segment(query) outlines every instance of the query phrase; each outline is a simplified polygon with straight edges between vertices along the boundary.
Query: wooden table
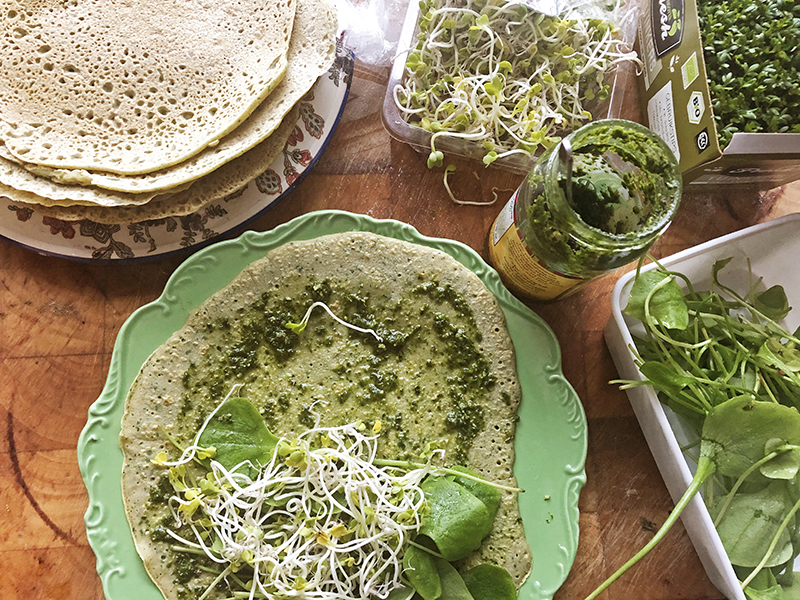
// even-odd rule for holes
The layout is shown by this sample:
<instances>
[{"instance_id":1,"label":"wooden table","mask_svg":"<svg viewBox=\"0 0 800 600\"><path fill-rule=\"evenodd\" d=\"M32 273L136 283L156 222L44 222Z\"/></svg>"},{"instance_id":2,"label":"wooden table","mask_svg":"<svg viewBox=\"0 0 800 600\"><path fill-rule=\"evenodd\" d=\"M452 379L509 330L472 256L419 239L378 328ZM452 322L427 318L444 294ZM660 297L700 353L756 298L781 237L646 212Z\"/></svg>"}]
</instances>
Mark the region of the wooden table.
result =
<instances>
[{"instance_id":1,"label":"wooden table","mask_svg":"<svg viewBox=\"0 0 800 600\"><path fill-rule=\"evenodd\" d=\"M157 298L180 259L126 266L95 266L40 256L0 240L0 452L0 600L89 600L103 597L94 556L87 543L83 520L88 498L76 462L76 443L90 406L102 389L118 329L134 309ZM624 393L607 383L617 375L601 333L610 313L609 293L619 273L589 283L579 294L554 304L530 304L555 332L563 350L563 370L583 401L589 424L588 480L580 498L580 543L575 564L557 600L580 600L644 544L667 516L671 502ZM492 207L455 206L446 196L439 171L433 173L410 147L389 138L381 123L380 108L388 72L357 67L349 103L333 140L309 177L282 203L254 224L253 229L266 230L312 210L333 208L406 221L426 235L454 238L483 253L488 227L521 177L461 162L455 192L463 198L490 200L495 187L502 199ZM688 190L675 223L655 248L656 255L666 255L726 233L800 209L800 183L767 192L740 190ZM607 600L710 600L722 595L710 584L680 524L656 550L602 596Z\"/></svg>"}]
</instances>

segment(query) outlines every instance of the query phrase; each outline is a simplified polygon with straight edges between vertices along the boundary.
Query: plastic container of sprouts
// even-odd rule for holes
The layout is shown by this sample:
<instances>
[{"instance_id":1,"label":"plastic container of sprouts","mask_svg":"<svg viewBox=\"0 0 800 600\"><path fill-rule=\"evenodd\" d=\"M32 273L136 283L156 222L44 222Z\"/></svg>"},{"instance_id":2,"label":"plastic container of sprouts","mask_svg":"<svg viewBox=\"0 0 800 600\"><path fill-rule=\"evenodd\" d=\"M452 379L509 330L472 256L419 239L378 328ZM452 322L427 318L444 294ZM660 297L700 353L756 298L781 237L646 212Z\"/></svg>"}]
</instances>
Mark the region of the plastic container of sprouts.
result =
<instances>
[{"instance_id":1,"label":"plastic container of sprouts","mask_svg":"<svg viewBox=\"0 0 800 600\"><path fill-rule=\"evenodd\" d=\"M593 120L604 118L625 118L622 108L626 89L635 87L636 62L620 58L634 56L632 49L636 34L636 3L617 2L618 8L611 13L598 0L577 0L570 3L557 0L510 1L500 5L479 0L410 0L384 100L382 115L384 126L393 138L409 144L422 154L430 156L428 166L439 166L450 157L477 159L512 172L527 173L541 153L559 137ZM455 57L470 43L469 36L478 41L484 39L483 47L468 58L482 74L461 92L462 97L448 103L454 96L438 87L453 88L456 78L436 77L429 89L418 89L417 76L411 75L406 65L427 61L455 65ZM554 89L537 90L535 76L523 81L515 80L515 74L530 68L524 61L534 62L542 52L561 57L558 68L552 68L553 78L580 79L577 70L588 66L596 72L597 43L601 40L613 40L613 52L608 50L599 84L586 85L584 81L556 86L546 79L540 84ZM571 113L581 117L571 123L562 116L561 125L549 126L560 117L543 115L534 105L542 106L545 96L551 108L558 99L573 96L576 85L583 97ZM430 10L438 16L432 32L430 20L426 19L427 34L435 34L436 45L431 54L415 52L420 35L420 15L430 15ZM589 21L599 19L616 25L614 32L600 24L591 47L571 48L570 42L583 40L581 31L593 25ZM402 109L403 86L425 98L428 109ZM564 18L568 11L578 11L585 16L565 30L559 30L554 14ZM465 131L437 135L431 143L438 124L422 127L423 119L448 123ZM505 140L501 146L487 141L486 131L500 131ZM493 12L494 22L488 11L509 11L503 19ZM535 27L523 27L524 19L533 19ZM585 60L578 59L577 51L583 51ZM483 113L476 119L472 119L478 108ZM502 114L502 118L491 120L492 114ZM434 149L444 155L437 158L432 153ZM499 24L501 31L499 35L492 30ZM512 138L517 149L509 151ZM491 39L496 50L490 52ZM450 31L460 32L458 37Z\"/></svg>"}]
</instances>

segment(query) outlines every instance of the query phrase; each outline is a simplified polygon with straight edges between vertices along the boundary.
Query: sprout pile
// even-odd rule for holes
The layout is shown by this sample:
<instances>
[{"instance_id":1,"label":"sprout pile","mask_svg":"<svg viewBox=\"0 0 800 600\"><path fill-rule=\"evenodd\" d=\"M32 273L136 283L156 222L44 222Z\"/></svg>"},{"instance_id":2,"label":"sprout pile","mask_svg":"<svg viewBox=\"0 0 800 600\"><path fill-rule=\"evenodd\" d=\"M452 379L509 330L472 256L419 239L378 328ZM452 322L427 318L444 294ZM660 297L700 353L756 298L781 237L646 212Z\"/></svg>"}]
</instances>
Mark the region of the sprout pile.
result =
<instances>
[{"instance_id":1,"label":"sprout pile","mask_svg":"<svg viewBox=\"0 0 800 600\"><path fill-rule=\"evenodd\" d=\"M619 0L608 9L605 4L587 3L562 10L557 17L537 12L525 4L496 0L423 0L420 4L419 41L407 57L405 80L394 89L395 101L405 121L432 133L428 167L443 165L443 153L436 150L436 141L442 137L470 139L485 150L483 162L488 165L498 159L515 154L533 156L540 147L550 147L558 141L561 132L568 132L593 119L590 107L598 105L610 95L609 71L622 61L639 61L622 40L618 25L623 3Z\"/></svg>"},{"instance_id":2,"label":"sprout pile","mask_svg":"<svg viewBox=\"0 0 800 600\"><path fill-rule=\"evenodd\" d=\"M365 435L365 426L354 423L339 427L313 428L292 439L279 439L271 460L261 470L247 469L245 462L229 469L213 459L206 478L188 482L186 464L195 457L193 451L170 466L169 478L176 491L169 503L176 526L188 526L193 535L184 537L168 529L181 551L202 553L221 567L218 579L207 591L224 578L236 583L238 571L247 570L247 581L238 580L244 597L265 598L298 596L309 599L330 600L345 598L385 597L400 585L402 553L412 534L419 532L425 499L419 484L431 471L425 467L404 472L375 465L377 430Z\"/></svg>"}]
</instances>

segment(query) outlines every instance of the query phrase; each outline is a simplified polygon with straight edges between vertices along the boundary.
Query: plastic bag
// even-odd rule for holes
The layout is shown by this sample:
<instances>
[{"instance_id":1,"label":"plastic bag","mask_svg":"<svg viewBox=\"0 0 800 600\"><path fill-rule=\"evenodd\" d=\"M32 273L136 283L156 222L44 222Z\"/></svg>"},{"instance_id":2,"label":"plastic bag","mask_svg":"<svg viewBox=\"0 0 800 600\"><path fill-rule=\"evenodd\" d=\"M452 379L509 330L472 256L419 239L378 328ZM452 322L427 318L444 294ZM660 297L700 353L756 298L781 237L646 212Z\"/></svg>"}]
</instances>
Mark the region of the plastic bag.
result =
<instances>
[{"instance_id":1,"label":"plastic bag","mask_svg":"<svg viewBox=\"0 0 800 600\"><path fill-rule=\"evenodd\" d=\"M345 45L353 50L357 59L366 64L381 66L387 66L392 63L397 49L397 44L409 0L333 0L338 11L340 30L345 31Z\"/></svg>"}]
</instances>

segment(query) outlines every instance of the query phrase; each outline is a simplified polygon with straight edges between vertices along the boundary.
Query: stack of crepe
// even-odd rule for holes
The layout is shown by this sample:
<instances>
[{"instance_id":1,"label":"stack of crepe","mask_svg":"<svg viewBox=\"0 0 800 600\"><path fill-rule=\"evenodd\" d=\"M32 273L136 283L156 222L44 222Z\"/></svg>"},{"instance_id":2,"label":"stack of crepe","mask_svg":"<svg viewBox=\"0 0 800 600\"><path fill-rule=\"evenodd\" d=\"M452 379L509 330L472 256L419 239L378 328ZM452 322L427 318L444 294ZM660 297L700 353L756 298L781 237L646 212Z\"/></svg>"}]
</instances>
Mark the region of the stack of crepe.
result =
<instances>
[{"instance_id":1,"label":"stack of crepe","mask_svg":"<svg viewBox=\"0 0 800 600\"><path fill-rule=\"evenodd\" d=\"M36 0L0 0L0 196L31 205L40 213L66 220L90 219L102 223L126 223L189 214L236 191L267 169L281 153L298 117L296 105L335 60L336 13L326 0L65 0L56 3Z\"/></svg>"}]
</instances>

